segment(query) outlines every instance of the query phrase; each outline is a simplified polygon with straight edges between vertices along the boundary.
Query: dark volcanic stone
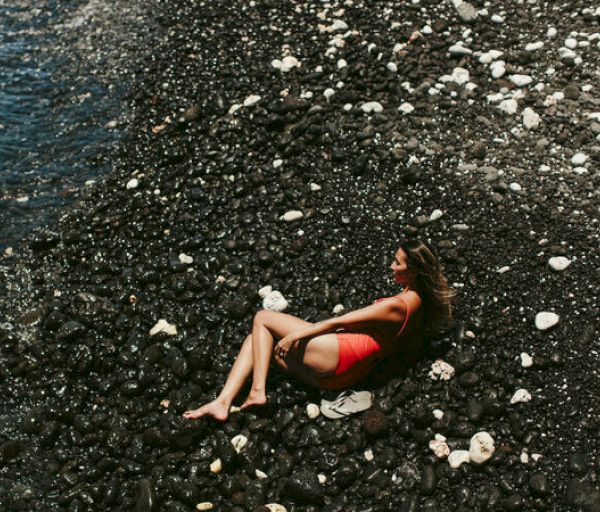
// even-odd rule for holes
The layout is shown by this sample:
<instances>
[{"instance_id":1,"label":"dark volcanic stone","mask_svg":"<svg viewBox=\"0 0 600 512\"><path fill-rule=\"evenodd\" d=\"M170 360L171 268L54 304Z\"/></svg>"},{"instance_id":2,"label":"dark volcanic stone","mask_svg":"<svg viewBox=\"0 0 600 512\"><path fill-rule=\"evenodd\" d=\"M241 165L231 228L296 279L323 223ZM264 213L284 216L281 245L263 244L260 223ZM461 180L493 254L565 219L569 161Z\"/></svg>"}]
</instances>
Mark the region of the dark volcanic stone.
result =
<instances>
[{"instance_id":1,"label":"dark volcanic stone","mask_svg":"<svg viewBox=\"0 0 600 512\"><path fill-rule=\"evenodd\" d=\"M136 496L135 508L135 512L152 512L155 508L155 500L153 486L150 480L147 479L143 479L138 482Z\"/></svg>"},{"instance_id":2,"label":"dark volcanic stone","mask_svg":"<svg viewBox=\"0 0 600 512\"><path fill-rule=\"evenodd\" d=\"M435 491L437 484L437 480L434 467L430 465L425 465L422 470L421 477L421 487L420 485L421 494L427 495L431 495Z\"/></svg>"},{"instance_id":3,"label":"dark volcanic stone","mask_svg":"<svg viewBox=\"0 0 600 512\"><path fill-rule=\"evenodd\" d=\"M592 486L591 484L575 479L571 479L568 484L566 491L566 497L567 503L573 506L581 507L586 512L598 512L600 509L600 491Z\"/></svg>"},{"instance_id":4,"label":"dark volcanic stone","mask_svg":"<svg viewBox=\"0 0 600 512\"><path fill-rule=\"evenodd\" d=\"M591 464L591 459L589 455L581 453L575 453L569 455L569 465L572 471L576 474L581 476L586 474Z\"/></svg>"},{"instance_id":5,"label":"dark volcanic stone","mask_svg":"<svg viewBox=\"0 0 600 512\"><path fill-rule=\"evenodd\" d=\"M479 381L479 374L472 372L467 372L462 374L461 374L458 380L461 386L469 388L475 386Z\"/></svg>"},{"instance_id":6,"label":"dark volcanic stone","mask_svg":"<svg viewBox=\"0 0 600 512\"><path fill-rule=\"evenodd\" d=\"M371 435L374 436L384 435L388 430L389 424L386 415L381 411L376 409L372 409L367 412L364 417L363 421L363 425L366 432Z\"/></svg>"},{"instance_id":7,"label":"dark volcanic stone","mask_svg":"<svg viewBox=\"0 0 600 512\"><path fill-rule=\"evenodd\" d=\"M321 504L323 501L323 493L316 473L305 470L301 470L293 473L286 483L285 488L285 492L294 500L300 503L307 504Z\"/></svg>"},{"instance_id":8,"label":"dark volcanic stone","mask_svg":"<svg viewBox=\"0 0 600 512\"><path fill-rule=\"evenodd\" d=\"M531 491L534 495L541 496L545 496L549 493L549 488L547 479L544 474L539 473L535 473L537 474L532 475L529 481L529 487Z\"/></svg>"},{"instance_id":9,"label":"dark volcanic stone","mask_svg":"<svg viewBox=\"0 0 600 512\"><path fill-rule=\"evenodd\" d=\"M505 509L510 512L517 512L522 510L523 504L523 500L519 494L514 494L507 497L505 501Z\"/></svg>"}]
</instances>

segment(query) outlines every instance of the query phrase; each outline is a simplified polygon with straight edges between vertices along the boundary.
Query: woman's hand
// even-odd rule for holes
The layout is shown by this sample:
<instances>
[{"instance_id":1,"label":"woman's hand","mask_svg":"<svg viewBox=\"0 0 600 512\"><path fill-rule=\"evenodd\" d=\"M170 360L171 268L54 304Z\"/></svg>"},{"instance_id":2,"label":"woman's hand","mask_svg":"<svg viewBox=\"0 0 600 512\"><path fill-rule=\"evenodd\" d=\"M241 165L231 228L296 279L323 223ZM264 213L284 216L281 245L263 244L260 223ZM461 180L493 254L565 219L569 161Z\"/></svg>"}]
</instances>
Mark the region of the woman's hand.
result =
<instances>
[{"instance_id":1,"label":"woman's hand","mask_svg":"<svg viewBox=\"0 0 600 512\"><path fill-rule=\"evenodd\" d=\"M275 355L281 358L287 357L289 350L297 341L301 339L296 333L291 333L281 339L276 345L274 351Z\"/></svg>"}]
</instances>

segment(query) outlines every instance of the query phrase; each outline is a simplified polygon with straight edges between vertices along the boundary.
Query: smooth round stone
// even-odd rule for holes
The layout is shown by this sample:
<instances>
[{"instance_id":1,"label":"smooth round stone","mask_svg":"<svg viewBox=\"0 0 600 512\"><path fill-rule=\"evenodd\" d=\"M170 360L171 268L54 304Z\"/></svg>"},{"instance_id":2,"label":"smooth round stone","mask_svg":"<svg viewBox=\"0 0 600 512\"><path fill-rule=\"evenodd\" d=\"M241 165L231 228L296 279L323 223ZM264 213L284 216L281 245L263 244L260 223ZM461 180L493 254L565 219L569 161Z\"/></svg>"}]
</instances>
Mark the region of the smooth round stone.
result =
<instances>
[{"instance_id":1,"label":"smooth round stone","mask_svg":"<svg viewBox=\"0 0 600 512\"><path fill-rule=\"evenodd\" d=\"M529 84L533 81L532 77L528 75L518 74L514 74L509 76L510 81L512 81L516 86L521 87L522 87Z\"/></svg>"},{"instance_id":2,"label":"smooth round stone","mask_svg":"<svg viewBox=\"0 0 600 512\"><path fill-rule=\"evenodd\" d=\"M571 264L571 260L563 256L558 256L554 257L551 257L548 261L549 266L554 270L559 272L564 270Z\"/></svg>"},{"instance_id":3,"label":"smooth round stone","mask_svg":"<svg viewBox=\"0 0 600 512\"><path fill-rule=\"evenodd\" d=\"M287 510L283 505L275 503L270 503L265 505L266 508L271 512L287 512Z\"/></svg>"},{"instance_id":4,"label":"smooth round stone","mask_svg":"<svg viewBox=\"0 0 600 512\"><path fill-rule=\"evenodd\" d=\"M291 210L287 212L281 217L283 221L290 222L299 219L303 217L303 213L301 211L295 210Z\"/></svg>"},{"instance_id":5,"label":"smooth round stone","mask_svg":"<svg viewBox=\"0 0 600 512\"><path fill-rule=\"evenodd\" d=\"M437 480L434 467L430 464L426 464L423 468L421 475L421 483L420 488L421 494L426 495L431 495L435 490L437 486Z\"/></svg>"},{"instance_id":6,"label":"smooth round stone","mask_svg":"<svg viewBox=\"0 0 600 512\"><path fill-rule=\"evenodd\" d=\"M398 110L404 114L409 114L414 111L414 107L412 104L405 102L398 107Z\"/></svg>"},{"instance_id":7,"label":"smooth round stone","mask_svg":"<svg viewBox=\"0 0 600 512\"><path fill-rule=\"evenodd\" d=\"M210 502L201 502L196 505L196 510L201 511L212 510L213 508L213 504Z\"/></svg>"},{"instance_id":8,"label":"smooth round stone","mask_svg":"<svg viewBox=\"0 0 600 512\"><path fill-rule=\"evenodd\" d=\"M542 473L537 473L532 475L529 481L529 487L531 491L534 495L542 497L547 495L549 491L549 487L547 478Z\"/></svg>"},{"instance_id":9,"label":"smooth round stone","mask_svg":"<svg viewBox=\"0 0 600 512\"><path fill-rule=\"evenodd\" d=\"M482 431L475 434L471 439L469 452L470 460L478 464L481 464L491 458L495 450L494 439L486 432Z\"/></svg>"},{"instance_id":10,"label":"smooth round stone","mask_svg":"<svg viewBox=\"0 0 600 512\"><path fill-rule=\"evenodd\" d=\"M449 454L448 459L449 464L451 468L455 469L459 467L464 463L470 462L470 452L466 450L454 450Z\"/></svg>"},{"instance_id":11,"label":"smooth round stone","mask_svg":"<svg viewBox=\"0 0 600 512\"><path fill-rule=\"evenodd\" d=\"M558 323L559 319L559 315L555 313L551 312L541 312L536 315L535 320L535 325L538 330L545 330L549 329Z\"/></svg>"},{"instance_id":12,"label":"smooth round stone","mask_svg":"<svg viewBox=\"0 0 600 512\"><path fill-rule=\"evenodd\" d=\"M257 95L249 95L249 96L245 98L243 102L243 106L246 107L252 106L256 104L261 100L261 96Z\"/></svg>"},{"instance_id":13,"label":"smooth round stone","mask_svg":"<svg viewBox=\"0 0 600 512\"><path fill-rule=\"evenodd\" d=\"M533 364L533 360L531 356L524 352L520 354L521 362L522 367L527 368L532 366Z\"/></svg>"},{"instance_id":14,"label":"smooth round stone","mask_svg":"<svg viewBox=\"0 0 600 512\"><path fill-rule=\"evenodd\" d=\"M127 182L126 187L127 190L134 189L138 187L139 183L138 179L134 178Z\"/></svg>"},{"instance_id":15,"label":"smooth round stone","mask_svg":"<svg viewBox=\"0 0 600 512\"><path fill-rule=\"evenodd\" d=\"M319 416L320 412L319 406L317 404L311 403L309 404L308 404L306 408L307 414L309 418L313 419Z\"/></svg>"},{"instance_id":16,"label":"smooth round stone","mask_svg":"<svg viewBox=\"0 0 600 512\"><path fill-rule=\"evenodd\" d=\"M520 184L515 182L513 182L509 184L509 189L514 192L517 192L522 191L522 188Z\"/></svg>"},{"instance_id":17,"label":"smooth round stone","mask_svg":"<svg viewBox=\"0 0 600 512\"><path fill-rule=\"evenodd\" d=\"M580 153L577 153L572 157L571 162L572 164L578 166L582 165L587 161L588 157L584 153L578 152Z\"/></svg>"},{"instance_id":18,"label":"smooth round stone","mask_svg":"<svg viewBox=\"0 0 600 512\"><path fill-rule=\"evenodd\" d=\"M522 497L518 494L512 494L506 498L505 503L505 509L510 512L516 512L522 510L523 505L523 501Z\"/></svg>"},{"instance_id":19,"label":"smooth round stone","mask_svg":"<svg viewBox=\"0 0 600 512\"><path fill-rule=\"evenodd\" d=\"M367 102L360 106L361 110L366 113L379 113L383 111L383 107L380 103L375 101L370 101L372 102Z\"/></svg>"}]
</instances>

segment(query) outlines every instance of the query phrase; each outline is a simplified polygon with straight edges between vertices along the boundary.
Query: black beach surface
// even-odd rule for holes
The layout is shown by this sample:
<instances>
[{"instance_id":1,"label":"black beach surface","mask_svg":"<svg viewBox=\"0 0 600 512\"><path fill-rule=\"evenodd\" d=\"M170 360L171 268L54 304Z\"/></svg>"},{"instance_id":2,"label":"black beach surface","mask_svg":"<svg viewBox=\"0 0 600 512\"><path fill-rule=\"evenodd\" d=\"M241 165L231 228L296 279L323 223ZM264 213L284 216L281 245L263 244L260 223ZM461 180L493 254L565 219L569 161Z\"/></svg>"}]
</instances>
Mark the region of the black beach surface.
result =
<instances>
[{"instance_id":1,"label":"black beach surface","mask_svg":"<svg viewBox=\"0 0 600 512\"><path fill-rule=\"evenodd\" d=\"M116 2L125 52L107 85L127 76L120 143L107 146L100 157L112 170L79 189L55 222L39 227L2 256L0 339L0 510L195 510L266 510L278 504L290 511L600 510L599 310L600 98L598 93L600 10L586 2L390 2L255 2ZM286 312L314 322L332 316L336 304L350 311L397 292L388 265L401 240L416 236L432 243L458 296L455 328L408 371L374 387L374 409L338 421L308 417L306 406L322 396L274 369L269 378L267 408L233 413L227 423L184 420L180 414L216 396L262 302L257 290L269 284L290 302ZM450 450L468 450L473 434L486 431L494 440L494 454L481 465L472 460L454 468L429 448L436 435L444 436ZM456 370L449 380L434 380L429 373L438 355ZM176 334L149 333L161 318L176 326ZM559 321L548 328L534 321L543 311ZM237 454L230 440L241 433L249 443ZM128 8L141 10L129 25Z\"/></svg>"}]
</instances>

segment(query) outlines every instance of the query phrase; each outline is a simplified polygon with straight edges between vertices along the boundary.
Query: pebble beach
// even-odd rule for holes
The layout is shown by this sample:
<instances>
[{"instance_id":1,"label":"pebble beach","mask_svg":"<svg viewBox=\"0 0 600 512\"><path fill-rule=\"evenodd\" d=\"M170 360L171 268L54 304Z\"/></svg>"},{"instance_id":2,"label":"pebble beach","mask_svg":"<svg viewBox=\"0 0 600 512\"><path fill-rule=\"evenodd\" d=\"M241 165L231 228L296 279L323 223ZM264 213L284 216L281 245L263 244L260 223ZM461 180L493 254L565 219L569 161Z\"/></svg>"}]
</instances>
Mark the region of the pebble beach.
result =
<instances>
[{"instance_id":1,"label":"pebble beach","mask_svg":"<svg viewBox=\"0 0 600 512\"><path fill-rule=\"evenodd\" d=\"M99 73L106 89L120 92L98 116L98 125L120 132L98 151L103 172L77 179L59 213L3 247L0 262L0 510L246 511L267 512L600 511L600 292L600 8L594 2L523 0L302 1L258 0L223 2L116 2L110 13L94 0L75 12L64 48L69 74ZM450 284L457 292L454 326L400 372L363 384L374 393L371 409L334 421L319 414L320 393L273 367L267 385L267 407L232 412L227 422L183 419L182 412L213 399L220 389L258 310L275 309L315 322L370 304L376 298L400 293L388 267L401 241L417 237L435 246Z\"/></svg>"}]
</instances>

